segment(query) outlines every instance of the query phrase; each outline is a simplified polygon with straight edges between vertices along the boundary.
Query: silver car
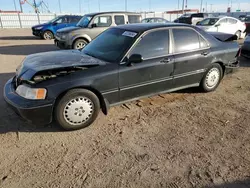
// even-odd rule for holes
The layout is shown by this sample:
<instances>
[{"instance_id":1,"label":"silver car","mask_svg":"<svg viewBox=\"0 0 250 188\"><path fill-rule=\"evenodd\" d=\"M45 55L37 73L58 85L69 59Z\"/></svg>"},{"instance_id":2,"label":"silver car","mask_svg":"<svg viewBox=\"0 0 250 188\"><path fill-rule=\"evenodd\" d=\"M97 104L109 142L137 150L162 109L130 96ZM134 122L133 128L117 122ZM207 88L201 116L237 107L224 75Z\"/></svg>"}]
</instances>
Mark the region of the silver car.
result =
<instances>
[{"instance_id":1,"label":"silver car","mask_svg":"<svg viewBox=\"0 0 250 188\"><path fill-rule=\"evenodd\" d=\"M82 49L97 36L104 31L110 27L119 25L136 23L140 23L141 21L141 15L137 13L127 12L99 12L101 13L97 13L87 14L80 20L76 26L77 27L70 27L58 30L55 36L55 45L62 49Z\"/></svg>"}]
</instances>

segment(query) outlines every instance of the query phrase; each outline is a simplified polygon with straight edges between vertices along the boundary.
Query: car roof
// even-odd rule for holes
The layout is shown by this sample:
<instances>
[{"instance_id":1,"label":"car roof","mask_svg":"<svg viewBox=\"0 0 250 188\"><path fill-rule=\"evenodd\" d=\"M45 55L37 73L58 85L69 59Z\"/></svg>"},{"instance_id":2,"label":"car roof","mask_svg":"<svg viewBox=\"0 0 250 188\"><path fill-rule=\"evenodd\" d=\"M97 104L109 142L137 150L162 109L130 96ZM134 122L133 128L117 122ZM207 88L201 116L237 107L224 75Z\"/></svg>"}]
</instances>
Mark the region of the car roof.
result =
<instances>
[{"instance_id":1,"label":"car roof","mask_svg":"<svg viewBox=\"0 0 250 188\"><path fill-rule=\"evenodd\" d=\"M173 23L154 23L150 24L146 23L148 24L138 23L140 24L131 24L116 26L116 28L118 28L126 30L134 31L140 33L138 32L143 32L154 29L160 28L177 27L183 27L192 28L192 26L187 24Z\"/></svg>"},{"instance_id":2,"label":"car roof","mask_svg":"<svg viewBox=\"0 0 250 188\"><path fill-rule=\"evenodd\" d=\"M99 12L86 14L86 16L94 16L104 14L132 14L141 15L139 13L133 12L118 11L111 11L109 12Z\"/></svg>"},{"instance_id":3,"label":"car roof","mask_svg":"<svg viewBox=\"0 0 250 188\"><path fill-rule=\"evenodd\" d=\"M146 19L165 19L161 17L149 17L147 18L143 18Z\"/></svg>"}]
</instances>

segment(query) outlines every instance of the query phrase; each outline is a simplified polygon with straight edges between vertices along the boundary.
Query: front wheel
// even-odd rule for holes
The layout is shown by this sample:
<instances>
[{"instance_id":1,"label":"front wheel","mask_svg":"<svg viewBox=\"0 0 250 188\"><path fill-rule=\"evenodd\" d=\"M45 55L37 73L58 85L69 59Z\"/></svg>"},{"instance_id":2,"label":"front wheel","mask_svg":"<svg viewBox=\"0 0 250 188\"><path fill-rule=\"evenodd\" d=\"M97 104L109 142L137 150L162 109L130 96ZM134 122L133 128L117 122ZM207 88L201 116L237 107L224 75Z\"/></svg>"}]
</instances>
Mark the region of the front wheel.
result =
<instances>
[{"instance_id":1,"label":"front wheel","mask_svg":"<svg viewBox=\"0 0 250 188\"><path fill-rule=\"evenodd\" d=\"M200 84L200 88L205 92L210 92L215 90L219 85L223 75L223 71L221 66L218 64L213 64L207 71L203 77Z\"/></svg>"},{"instance_id":2,"label":"front wheel","mask_svg":"<svg viewBox=\"0 0 250 188\"><path fill-rule=\"evenodd\" d=\"M54 38L54 36L52 32L50 31L45 31L43 34L43 38L46 40L50 40Z\"/></svg>"},{"instance_id":3,"label":"front wheel","mask_svg":"<svg viewBox=\"0 0 250 188\"><path fill-rule=\"evenodd\" d=\"M99 113L100 107L100 103L98 98L95 94L88 90L84 89L74 89L67 92L56 105L55 110L55 118L58 123L63 129L68 130L75 130L87 127L88 126L94 122L97 117Z\"/></svg>"},{"instance_id":4,"label":"front wheel","mask_svg":"<svg viewBox=\"0 0 250 188\"><path fill-rule=\"evenodd\" d=\"M86 40L82 39L77 39L74 43L73 48L79 50L83 49L88 43Z\"/></svg>"}]
</instances>

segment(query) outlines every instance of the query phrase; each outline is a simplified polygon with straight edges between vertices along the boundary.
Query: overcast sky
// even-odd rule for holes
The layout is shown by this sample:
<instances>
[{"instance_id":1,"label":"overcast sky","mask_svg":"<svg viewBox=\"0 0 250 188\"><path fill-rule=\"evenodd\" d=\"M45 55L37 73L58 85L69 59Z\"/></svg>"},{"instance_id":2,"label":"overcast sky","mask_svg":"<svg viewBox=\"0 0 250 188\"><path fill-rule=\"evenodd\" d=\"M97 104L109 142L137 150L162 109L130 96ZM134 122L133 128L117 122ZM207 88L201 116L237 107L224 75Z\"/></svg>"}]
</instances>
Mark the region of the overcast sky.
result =
<instances>
[{"instance_id":1,"label":"overcast sky","mask_svg":"<svg viewBox=\"0 0 250 188\"><path fill-rule=\"evenodd\" d=\"M82 14L90 12L95 12L99 11L99 1L100 3L100 11L106 11L125 10L125 0L44 0L44 1L48 6L51 12L60 12L59 5L59 1L61 5L61 9L63 13L82 13ZM155 11L159 11L176 10L178 7L178 0L127 0L127 11L146 11L150 10ZM207 9L206 8L206 3L208 11L212 10L215 11L221 11L225 12L227 8L229 0L203 0L203 8ZM0 10L15 10L14 1L16 2L16 9L20 11L19 0L0 0ZM250 11L250 0L233 0L233 12L237 9L244 11ZM195 8L200 9L201 0L188 0L188 8ZM33 12L32 7L26 3L23 6L24 12ZM181 10L182 4L182 0L179 0L179 7ZM41 0L36 0L37 4ZM28 1L33 2L33 0Z\"/></svg>"}]
</instances>

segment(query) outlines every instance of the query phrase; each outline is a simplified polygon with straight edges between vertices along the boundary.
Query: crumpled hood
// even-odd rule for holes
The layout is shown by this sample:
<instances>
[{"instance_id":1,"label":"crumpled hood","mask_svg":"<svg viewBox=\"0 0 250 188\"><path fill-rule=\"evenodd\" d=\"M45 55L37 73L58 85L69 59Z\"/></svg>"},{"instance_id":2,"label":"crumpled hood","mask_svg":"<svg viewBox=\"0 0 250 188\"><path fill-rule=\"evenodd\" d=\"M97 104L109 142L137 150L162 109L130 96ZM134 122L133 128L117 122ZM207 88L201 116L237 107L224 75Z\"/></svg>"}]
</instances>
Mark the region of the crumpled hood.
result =
<instances>
[{"instance_id":1,"label":"crumpled hood","mask_svg":"<svg viewBox=\"0 0 250 188\"><path fill-rule=\"evenodd\" d=\"M73 26L72 27L68 27L57 30L57 33L69 33L76 30L81 29L83 29L81 27Z\"/></svg>"},{"instance_id":2,"label":"crumpled hood","mask_svg":"<svg viewBox=\"0 0 250 188\"><path fill-rule=\"evenodd\" d=\"M21 78L23 80L29 80L38 72L48 70L49 70L72 67L87 66L105 65L108 63L107 62L94 58L83 53L77 50L65 50L61 51L57 51L41 53L30 55L26 57L21 65L17 69L17 70L16 74L17 78Z\"/></svg>"}]
</instances>

